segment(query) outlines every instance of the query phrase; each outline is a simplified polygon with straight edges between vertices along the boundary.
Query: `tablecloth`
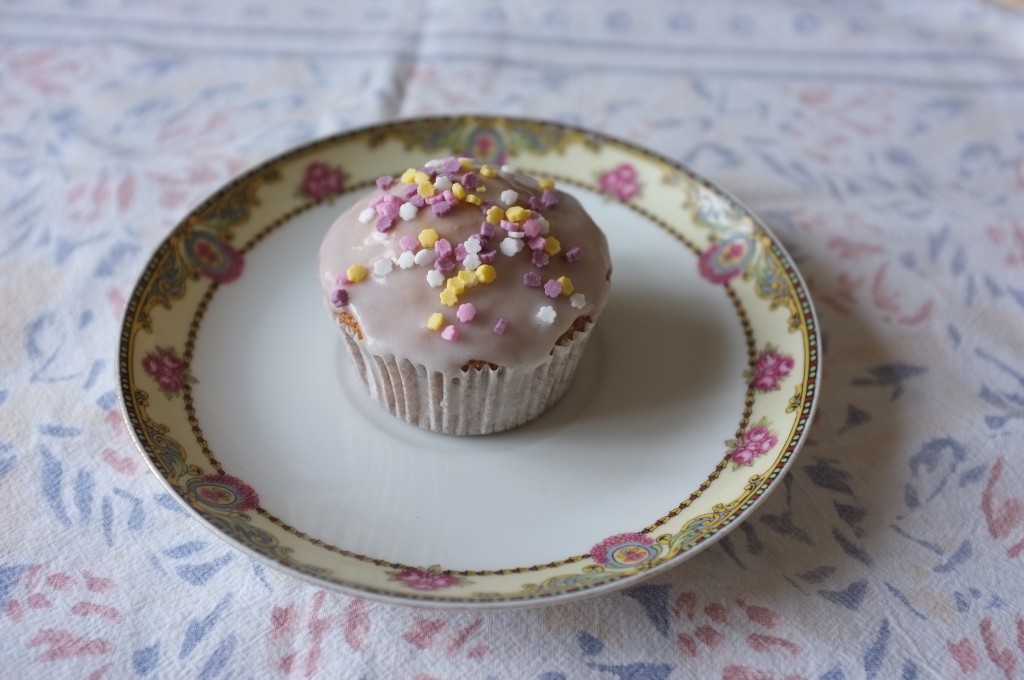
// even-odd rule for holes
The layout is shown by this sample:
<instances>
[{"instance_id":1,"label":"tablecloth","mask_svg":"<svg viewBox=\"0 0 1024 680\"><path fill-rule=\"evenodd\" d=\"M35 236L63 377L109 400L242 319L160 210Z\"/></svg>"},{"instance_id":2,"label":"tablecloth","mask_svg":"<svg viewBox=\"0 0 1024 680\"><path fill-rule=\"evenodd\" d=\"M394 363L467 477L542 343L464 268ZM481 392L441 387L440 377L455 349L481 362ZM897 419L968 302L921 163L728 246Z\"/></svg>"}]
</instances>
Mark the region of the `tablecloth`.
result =
<instances>
[{"instance_id":1,"label":"tablecloth","mask_svg":"<svg viewBox=\"0 0 1024 680\"><path fill-rule=\"evenodd\" d=\"M667 678L1011 678L1024 676L1024 459L1024 14L981 0L822 0L595 2L234 2L111 0L4 0L0 8L0 672L4 678L485 678L661 680ZM629 589L565 604L510 611L434 611L386 605L318 589L248 559L192 520L149 474L122 423L115 398L115 356L122 305L152 249L189 208L246 167L315 137L396 117L467 112L536 116L592 128L658 150L728 188L764 219L792 252L817 304L825 343L823 395L809 441L779 489L737 529L694 559Z\"/></svg>"}]
</instances>

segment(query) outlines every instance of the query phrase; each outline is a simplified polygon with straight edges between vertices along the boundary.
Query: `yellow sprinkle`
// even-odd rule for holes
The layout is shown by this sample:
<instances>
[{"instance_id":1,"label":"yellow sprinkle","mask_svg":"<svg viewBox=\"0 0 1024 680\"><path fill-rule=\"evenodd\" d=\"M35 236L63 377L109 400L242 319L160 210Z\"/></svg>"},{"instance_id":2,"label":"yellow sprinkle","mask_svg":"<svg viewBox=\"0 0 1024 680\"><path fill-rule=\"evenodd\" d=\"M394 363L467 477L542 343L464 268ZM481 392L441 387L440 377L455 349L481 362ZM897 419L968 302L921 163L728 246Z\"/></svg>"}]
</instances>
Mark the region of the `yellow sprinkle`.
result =
<instances>
[{"instance_id":1,"label":"yellow sprinkle","mask_svg":"<svg viewBox=\"0 0 1024 680\"><path fill-rule=\"evenodd\" d=\"M473 271L463 270L458 273L458 277L463 283L466 288L468 288L476 285L477 281L475 275Z\"/></svg>"},{"instance_id":2,"label":"yellow sprinkle","mask_svg":"<svg viewBox=\"0 0 1024 680\"><path fill-rule=\"evenodd\" d=\"M439 297L441 303L449 307L454 306L458 300L458 294L454 291L448 288L440 293Z\"/></svg>"},{"instance_id":3,"label":"yellow sprinkle","mask_svg":"<svg viewBox=\"0 0 1024 680\"><path fill-rule=\"evenodd\" d=\"M461 200L465 199L466 193L464 187L460 183L456 182L452 184L451 190L456 199Z\"/></svg>"},{"instance_id":4,"label":"yellow sprinkle","mask_svg":"<svg viewBox=\"0 0 1024 680\"><path fill-rule=\"evenodd\" d=\"M426 172L418 171L414 173L413 181L418 185L425 183L431 183L430 177Z\"/></svg>"},{"instance_id":5,"label":"yellow sprinkle","mask_svg":"<svg viewBox=\"0 0 1024 680\"><path fill-rule=\"evenodd\" d=\"M401 181L407 184L413 183L417 170L413 168L408 168L401 176Z\"/></svg>"},{"instance_id":6,"label":"yellow sprinkle","mask_svg":"<svg viewBox=\"0 0 1024 680\"><path fill-rule=\"evenodd\" d=\"M561 276L556 280L561 284L563 296L568 296L572 295L574 291L574 287L572 282L570 278L566 276Z\"/></svg>"},{"instance_id":7,"label":"yellow sprinkle","mask_svg":"<svg viewBox=\"0 0 1024 680\"><path fill-rule=\"evenodd\" d=\"M475 168L472 158L461 157L457 160L459 160L462 169L467 170L472 170Z\"/></svg>"},{"instance_id":8,"label":"yellow sprinkle","mask_svg":"<svg viewBox=\"0 0 1024 680\"><path fill-rule=\"evenodd\" d=\"M492 282L496 279L496 271L494 267L488 264L482 264L475 269L475 276L478 281L483 284L488 284Z\"/></svg>"},{"instance_id":9,"label":"yellow sprinkle","mask_svg":"<svg viewBox=\"0 0 1024 680\"><path fill-rule=\"evenodd\" d=\"M489 165L483 165L480 169L480 174L486 177L493 177L497 176L497 172Z\"/></svg>"},{"instance_id":10,"label":"yellow sprinkle","mask_svg":"<svg viewBox=\"0 0 1024 680\"><path fill-rule=\"evenodd\" d=\"M515 222L522 222L530 218L531 213L530 211L519 206L514 206L505 210L505 215L507 220Z\"/></svg>"},{"instance_id":11,"label":"yellow sprinkle","mask_svg":"<svg viewBox=\"0 0 1024 680\"><path fill-rule=\"evenodd\" d=\"M486 213L486 221L491 224L496 225L500 223L506 212L499 206L491 206Z\"/></svg>"},{"instance_id":12,"label":"yellow sprinkle","mask_svg":"<svg viewBox=\"0 0 1024 680\"><path fill-rule=\"evenodd\" d=\"M545 241L544 250L549 256L553 256L557 254L561 251L561 243L554 237L548 237Z\"/></svg>"},{"instance_id":13,"label":"yellow sprinkle","mask_svg":"<svg viewBox=\"0 0 1024 680\"><path fill-rule=\"evenodd\" d=\"M542 189L552 189L556 186L553 180L549 178L542 178L538 180L538 186Z\"/></svg>"},{"instance_id":14,"label":"yellow sprinkle","mask_svg":"<svg viewBox=\"0 0 1024 680\"><path fill-rule=\"evenodd\" d=\"M487 187L486 186L481 184L475 189L476 193L481 194L486 193L487 189Z\"/></svg>"},{"instance_id":15,"label":"yellow sprinkle","mask_svg":"<svg viewBox=\"0 0 1024 680\"><path fill-rule=\"evenodd\" d=\"M444 323L444 318L442 314L438 312L436 312L430 315L426 323L427 328L434 331L439 331L442 327Z\"/></svg>"},{"instance_id":16,"label":"yellow sprinkle","mask_svg":"<svg viewBox=\"0 0 1024 680\"><path fill-rule=\"evenodd\" d=\"M466 286L464 281L457 276L447 279L446 290L449 290L455 294L458 295L462 294L465 290Z\"/></svg>"},{"instance_id":17,"label":"yellow sprinkle","mask_svg":"<svg viewBox=\"0 0 1024 680\"><path fill-rule=\"evenodd\" d=\"M349 267L346 271L346 276L350 282L359 282L365 279L367 274L367 271L365 267L361 265L356 264Z\"/></svg>"},{"instance_id":18,"label":"yellow sprinkle","mask_svg":"<svg viewBox=\"0 0 1024 680\"><path fill-rule=\"evenodd\" d=\"M436 230L432 228L428 228L421 230L418 236L418 240L421 246L425 248L433 248L439 237L439 236Z\"/></svg>"},{"instance_id":19,"label":"yellow sprinkle","mask_svg":"<svg viewBox=\"0 0 1024 680\"><path fill-rule=\"evenodd\" d=\"M467 194L464 201L478 206L482 204L482 199L478 196L474 194Z\"/></svg>"},{"instance_id":20,"label":"yellow sprinkle","mask_svg":"<svg viewBox=\"0 0 1024 680\"><path fill-rule=\"evenodd\" d=\"M432 183L428 182L418 183L418 193L421 197L426 198L432 197L435 193L435 188Z\"/></svg>"}]
</instances>

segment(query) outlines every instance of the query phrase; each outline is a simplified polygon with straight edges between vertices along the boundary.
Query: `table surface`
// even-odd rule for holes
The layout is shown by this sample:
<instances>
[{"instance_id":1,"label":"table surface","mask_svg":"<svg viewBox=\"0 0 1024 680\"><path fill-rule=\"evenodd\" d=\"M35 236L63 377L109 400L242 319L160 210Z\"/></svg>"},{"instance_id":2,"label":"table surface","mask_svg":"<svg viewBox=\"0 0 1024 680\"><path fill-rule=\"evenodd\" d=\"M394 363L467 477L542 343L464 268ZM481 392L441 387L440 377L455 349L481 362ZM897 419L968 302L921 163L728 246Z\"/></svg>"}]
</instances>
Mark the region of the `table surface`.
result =
<instances>
[{"instance_id":1,"label":"table surface","mask_svg":"<svg viewBox=\"0 0 1024 680\"><path fill-rule=\"evenodd\" d=\"M650 2L634 13L618 2L367 3L363 4L106 0L5 0L0 5L0 516L0 675L15 678L525 678L538 679L1021 677L1024 673L1024 459L1024 14L976 0ZM778 491L731 534L689 562L622 592L532 610L448 613L389 606L326 592L255 563L211 535L164 493L134 448L116 407L114 358L124 300L152 249L191 206L237 173L273 154L320 136L400 116L466 112L529 115L582 125L661 151L731 190L774 229L794 255L817 303L825 344L822 402L808 443Z\"/></svg>"}]
</instances>

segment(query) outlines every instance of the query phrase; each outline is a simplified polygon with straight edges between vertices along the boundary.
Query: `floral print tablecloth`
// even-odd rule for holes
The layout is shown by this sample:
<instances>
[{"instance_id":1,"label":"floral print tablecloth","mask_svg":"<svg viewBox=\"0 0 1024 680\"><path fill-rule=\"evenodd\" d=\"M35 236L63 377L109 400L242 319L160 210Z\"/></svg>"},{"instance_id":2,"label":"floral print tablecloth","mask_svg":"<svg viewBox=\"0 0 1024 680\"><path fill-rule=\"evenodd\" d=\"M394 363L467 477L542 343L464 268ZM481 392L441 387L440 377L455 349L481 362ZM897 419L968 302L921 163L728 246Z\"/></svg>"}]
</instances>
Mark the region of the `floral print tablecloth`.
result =
<instances>
[{"instance_id":1,"label":"floral print tablecloth","mask_svg":"<svg viewBox=\"0 0 1024 680\"><path fill-rule=\"evenodd\" d=\"M616 2L366 4L93 0L74 2L0 2L0 383L0 676L16 678L487 678L660 680L667 678L1011 678L1024 676L1024 461L1024 15L1002 5L972 0L654 2L635 12ZM817 303L824 343L822 398L810 440L780 489L729 537L683 565L621 592L533 610L449 613L397 607L325 592L255 563L199 527L148 473L122 423L114 390L119 323L126 297L152 249L193 205L245 168L312 138L396 117L465 112L535 116L591 128L655 149L727 187L763 218L792 252ZM626 200L638 189L625 168L600 179L604 192ZM184 376L166 355L149 367L173 389ZM757 367L767 382L784 367Z\"/></svg>"}]
</instances>

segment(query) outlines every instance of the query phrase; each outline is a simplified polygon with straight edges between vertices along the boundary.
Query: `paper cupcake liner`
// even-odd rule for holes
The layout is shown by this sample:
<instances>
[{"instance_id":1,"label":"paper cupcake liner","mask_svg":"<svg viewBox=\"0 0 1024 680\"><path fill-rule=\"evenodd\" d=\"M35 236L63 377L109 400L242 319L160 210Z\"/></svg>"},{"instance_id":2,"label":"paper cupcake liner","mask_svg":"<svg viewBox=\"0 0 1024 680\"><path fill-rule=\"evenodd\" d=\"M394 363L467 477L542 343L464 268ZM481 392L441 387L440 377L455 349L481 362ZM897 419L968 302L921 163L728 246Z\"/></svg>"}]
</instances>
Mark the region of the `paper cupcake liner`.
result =
<instances>
[{"instance_id":1,"label":"paper cupcake liner","mask_svg":"<svg viewBox=\"0 0 1024 680\"><path fill-rule=\"evenodd\" d=\"M403 359L373 354L348 328L342 327L342 332L349 355L360 379L373 400L397 417L409 423L439 433L458 435L477 435L497 433L529 422L555 404L568 389L594 324L588 324L584 330L575 332L570 340L556 345L546 361L532 370L510 367L469 367L448 373L428 371L426 367Z\"/></svg>"}]
</instances>

